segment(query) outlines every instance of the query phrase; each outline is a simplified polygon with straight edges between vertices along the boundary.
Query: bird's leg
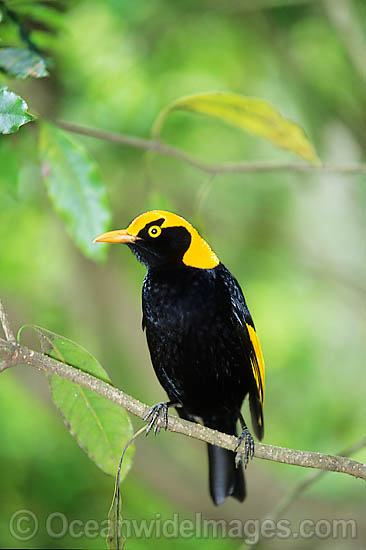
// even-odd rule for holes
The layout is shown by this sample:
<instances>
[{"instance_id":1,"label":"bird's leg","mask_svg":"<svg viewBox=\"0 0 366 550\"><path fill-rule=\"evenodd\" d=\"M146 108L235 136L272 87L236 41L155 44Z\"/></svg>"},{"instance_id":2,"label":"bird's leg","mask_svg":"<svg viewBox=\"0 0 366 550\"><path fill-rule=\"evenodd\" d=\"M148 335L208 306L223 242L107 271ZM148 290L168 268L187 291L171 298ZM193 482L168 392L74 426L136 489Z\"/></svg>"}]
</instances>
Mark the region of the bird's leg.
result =
<instances>
[{"instance_id":1,"label":"bird's leg","mask_svg":"<svg viewBox=\"0 0 366 550\"><path fill-rule=\"evenodd\" d=\"M242 427L242 431L238 438L237 444L235 448L236 453L235 462L238 468L244 457L244 467L246 468L248 464L250 458L252 459L254 455L254 448L255 444L252 436L247 427L243 417L241 413L239 413L239 419ZM244 450L238 450L243 442L244 440Z\"/></svg>"},{"instance_id":2,"label":"bird's leg","mask_svg":"<svg viewBox=\"0 0 366 550\"><path fill-rule=\"evenodd\" d=\"M177 403L171 401L167 402L160 402L149 409L147 413L144 418L144 420L149 421L146 431L146 437L150 432L154 426L154 434L157 436L163 426L166 431L168 424L168 408L171 406L175 406L179 403Z\"/></svg>"}]
</instances>

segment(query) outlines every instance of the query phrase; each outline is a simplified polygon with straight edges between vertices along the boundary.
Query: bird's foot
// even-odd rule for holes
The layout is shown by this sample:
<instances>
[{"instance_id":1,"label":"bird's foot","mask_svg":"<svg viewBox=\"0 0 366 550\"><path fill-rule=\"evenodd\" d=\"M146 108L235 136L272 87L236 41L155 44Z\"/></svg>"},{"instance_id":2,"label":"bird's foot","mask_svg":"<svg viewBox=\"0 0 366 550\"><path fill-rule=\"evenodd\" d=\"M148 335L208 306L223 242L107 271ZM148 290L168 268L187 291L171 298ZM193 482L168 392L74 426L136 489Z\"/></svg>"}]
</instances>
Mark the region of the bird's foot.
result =
<instances>
[{"instance_id":1,"label":"bird's foot","mask_svg":"<svg viewBox=\"0 0 366 550\"><path fill-rule=\"evenodd\" d=\"M252 436L247 427L244 427L238 439L235 449L236 454L235 461L237 468L241 464L244 458L244 467L246 468L250 459L248 458L252 459L254 455L254 449L255 445L254 440ZM244 449L240 450L239 449L244 441Z\"/></svg>"},{"instance_id":2,"label":"bird's foot","mask_svg":"<svg viewBox=\"0 0 366 550\"><path fill-rule=\"evenodd\" d=\"M168 408L170 405L170 403L163 402L159 402L159 403L150 408L147 414L145 415L144 420L149 422L146 431L146 437L150 432L154 427L154 434L158 435L162 427L166 430L168 425Z\"/></svg>"}]
</instances>

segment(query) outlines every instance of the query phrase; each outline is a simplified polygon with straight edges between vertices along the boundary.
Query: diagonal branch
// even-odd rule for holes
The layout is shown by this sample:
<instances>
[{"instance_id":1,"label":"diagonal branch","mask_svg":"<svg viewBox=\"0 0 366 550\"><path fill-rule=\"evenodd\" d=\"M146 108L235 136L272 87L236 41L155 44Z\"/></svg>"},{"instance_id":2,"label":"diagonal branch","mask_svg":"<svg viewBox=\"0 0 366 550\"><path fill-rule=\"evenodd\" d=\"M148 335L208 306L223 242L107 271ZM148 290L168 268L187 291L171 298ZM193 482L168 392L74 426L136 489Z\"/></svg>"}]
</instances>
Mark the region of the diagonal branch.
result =
<instances>
[{"instance_id":1,"label":"diagonal branch","mask_svg":"<svg viewBox=\"0 0 366 550\"><path fill-rule=\"evenodd\" d=\"M277 504L271 513L269 514L268 519L277 522L284 517L284 514L288 509L299 497L303 492L320 479L327 474L327 470L318 470L313 472L303 480L302 480L291 489ZM339 453L340 456L348 457L354 454L361 449L366 446L366 437L363 437L361 440ZM258 548L262 541L262 537L259 537L256 543L250 545L251 549ZM244 543L240 550L247 550L249 547L248 543Z\"/></svg>"},{"instance_id":2,"label":"diagonal branch","mask_svg":"<svg viewBox=\"0 0 366 550\"><path fill-rule=\"evenodd\" d=\"M51 358L41 353L8 341L0 339L0 356L4 358L6 362L16 365L26 364L57 375L80 385L95 392L100 395L121 406L131 413L143 419L148 411L149 407L113 386L78 369ZM347 458L318 453L295 450L257 443L255 447L255 456L262 459L306 467L345 473L357 478L366 480L366 465ZM173 416L169 416L168 429L175 432L231 450L235 449L237 441L235 437L205 427Z\"/></svg>"},{"instance_id":3,"label":"diagonal branch","mask_svg":"<svg viewBox=\"0 0 366 550\"><path fill-rule=\"evenodd\" d=\"M7 341L12 342L16 342L16 339L13 333L8 320L7 315L5 311L2 303L0 299L0 321Z\"/></svg>"},{"instance_id":4,"label":"diagonal branch","mask_svg":"<svg viewBox=\"0 0 366 550\"><path fill-rule=\"evenodd\" d=\"M207 173L213 174L226 173L247 173L281 171L290 171L300 173L328 173L359 174L366 173L366 164L328 165L316 166L311 164L284 162L229 162L217 164L204 162L189 154L179 149L158 141L140 138L123 134L108 132L97 129L89 128L65 121L57 120L52 122L60 128L72 132L118 144L147 151L152 151L158 154L172 157L187 163L196 168Z\"/></svg>"},{"instance_id":5,"label":"diagonal branch","mask_svg":"<svg viewBox=\"0 0 366 550\"><path fill-rule=\"evenodd\" d=\"M286 511L303 492L320 479L327 473L325 470L317 470L319 471L313 472L294 487L280 500L273 511L270 515L273 520L276 521L281 518ZM338 456L347 457L351 456L361 449L366 447L366 437L363 437L360 441L340 452Z\"/></svg>"}]
</instances>

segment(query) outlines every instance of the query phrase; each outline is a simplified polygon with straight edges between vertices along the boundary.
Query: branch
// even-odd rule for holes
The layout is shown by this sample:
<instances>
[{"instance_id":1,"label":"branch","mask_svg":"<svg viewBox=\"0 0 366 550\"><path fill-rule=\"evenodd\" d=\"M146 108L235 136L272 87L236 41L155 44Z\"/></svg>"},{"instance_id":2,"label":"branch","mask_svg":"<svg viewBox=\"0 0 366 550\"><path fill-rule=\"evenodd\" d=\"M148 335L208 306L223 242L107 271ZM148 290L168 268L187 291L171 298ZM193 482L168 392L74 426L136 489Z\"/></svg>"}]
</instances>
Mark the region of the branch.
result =
<instances>
[{"instance_id":1,"label":"branch","mask_svg":"<svg viewBox=\"0 0 366 550\"><path fill-rule=\"evenodd\" d=\"M0 339L0 355L9 363L15 365L26 364L57 375L80 385L85 388L89 389L124 408L129 412L143 419L148 411L149 407L113 386L78 369L53 359L43 354L11 342ZM295 450L256 443L255 448L255 456L262 459L295 465L345 473L357 478L366 479L366 465L350 459L320 453ZM234 451L237 441L234 437L182 419L169 415L168 426L169 430Z\"/></svg>"},{"instance_id":2,"label":"branch","mask_svg":"<svg viewBox=\"0 0 366 550\"><path fill-rule=\"evenodd\" d=\"M12 342L16 342L16 339L13 333L11 328L1 300L0 301L0 321L7 341Z\"/></svg>"},{"instance_id":3,"label":"branch","mask_svg":"<svg viewBox=\"0 0 366 550\"><path fill-rule=\"evenodd\" d=\"M284 517L284 514L288 509L309 486L310 486L327 474L327 470L319 470L314 472L313 472L303 480L292 488L279 502L274 508L272 512L268 515L268 519L277 522ZM345 457L350 456L366 446L366 436L350 447L340 452L339 455ZM250 547L251 549L258 548L262 541L262 537L259 537L256 543L249 546L247 543L244 543L240 550L246 550Z\"/></svg>"},{"instance_id":4,"label":"branch","mask_svg":"<svg viewBox=\"0 0 366 550\"><path fill-rule=\"evenodd\" d=\"M275 522L282 517L284 513L304 491L324 476L327 472L323 470L317 470L319 471L313 472L298 484L285 495L276 506L270 516ZM363 437L361 440L339 453L339 457L346 457L351 456L364 447L366 447L366 437Z\"/></svg>"},{"instance_id":5,"label":"branch","mask_svg":"<svg viewBox=\"0 0 366 550\"><path fill-rule=\"evenodd\" d=\"M202 171L212 174L227 173L246 173L280 171L290 171L298 173L329 173L358 174L366 173L366 164L330 165L315 166L310 164L301 163L255 162L229 162L217 164L207 163L196 158L175 147L170 146L158 141L140 138L123 134L102 131L102 130L90 128L63 121L57 120L52 122L57 126L65 130L72 132L118 144L148 151L152 151L158 154L172 157L187 163Z\"/></svg>"}]
</instances>

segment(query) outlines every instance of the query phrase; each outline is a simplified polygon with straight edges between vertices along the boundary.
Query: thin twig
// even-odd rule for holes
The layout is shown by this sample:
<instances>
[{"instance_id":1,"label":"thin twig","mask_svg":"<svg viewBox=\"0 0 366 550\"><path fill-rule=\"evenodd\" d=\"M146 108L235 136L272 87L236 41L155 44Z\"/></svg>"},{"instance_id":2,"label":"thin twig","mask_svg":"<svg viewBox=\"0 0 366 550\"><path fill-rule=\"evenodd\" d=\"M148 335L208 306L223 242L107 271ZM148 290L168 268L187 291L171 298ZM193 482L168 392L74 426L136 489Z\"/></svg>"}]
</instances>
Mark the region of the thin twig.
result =
<instances>
[{"instance_id":1,"label":"thin twig","mask_svg":"<svg viewBox=\"0 0 366 550\"><path fill-rule=\"evenodd\" d=\"M23 346L0 339L0 355L7 361L11 361L15 364L27 364L52 373L69 380L91 390L124 408L129 412L143 419L148 412L149 407L113 386L78 369ZM255 447L255 456L262 459L306 467L345 473L357 478L366 480L366 465L344 457L339 457L320 453L295 450L257 443ZM182 419L178 417L169 415L168 424L168 430L179 433L231 450L235 450L237 438Z\"/></svg>"},{"instance_id":2,"label":"thin twig","mask_svg":"<svg viewBox=\"0 0 366 550\"><path fill-rule=\"evenodd\" d=\"M311 164L284 162L229 162L217 164L207 163L196 158L184 152L177 148L170 146L158 141L140 138L123 134L108 132L97 129L90 128L64 121L57 120L52 122L57 126L68 131L103 140L121 145L135 148L147 151L153 151L159 154L172 157L187 163L202 171L212 174L227 173L247 173L279 171L290 171L300 173L326 173L359 174L366 173L366 165L362 164L332 165L328 165L316 166Z\"/></svg>"},{"instance_id":3,"label":"thin twig","mask_svg":"<svg viewBox=\"0 0 366 550\"><path fill-rule=\"evenodd\" d=\"M0 301L0 321L7 341L12 342L16 342L16 339L13 333L1 300Z\"/></svg>"},{"instance_id":4,"label":"thin twig","mask_svg":"<svg viewBox=\"0 0 366 550\"><path fill-rule=\"evenodd\" d=\"M120 483L120 476L124 457L126 452L129 447L141 433L146 432L147 426L143 426L130 438L124 447L119 463L116 477L113 497L108 516L109 521L108 538L109 548L115 541L115 549L124 548L123 541L121 547L120 542L120 538L122 535L122 541L126 540L125 539L122 534L122 519L120 509L121 504Z\"/></svg>"},{"instance_id":5,"label":"thin twig","mask_svg":"<svg viewBox=\"0 0 366 550\"><path fill-rule=\"evenodd\" d=\"M327 472L323 470L318 470L320 471L313 472L289 491L279 502L270 515L274 522L283 517L283 515L299 496L312 485L324 476ZM338 456L345 457L351 456L364 447L366 447L366 437L363 437L361 440L344 450L340 452Z\"/></svg>"},{"instance_id":6,"label":"thin twig","mask_svg":"<svg viewBox=\"0 0 366 550\"><path fill-rule=\"evenodd\" d=\"M301 494L322 477L328 473L324 470L318 470L313 472L298 484L296 485L282 498L269 515L267 519L271 520L276 523L281 519L285 519L284 514L288 509L298 498ZM359 450L366 446L366 439L365 437L350 447L340 452L338 456L345 457L355 454ZM262 542L262 538L260 536L255 544L244 543L240 550L244 550L258 548Z\"/></svg>"}]
</instances>

